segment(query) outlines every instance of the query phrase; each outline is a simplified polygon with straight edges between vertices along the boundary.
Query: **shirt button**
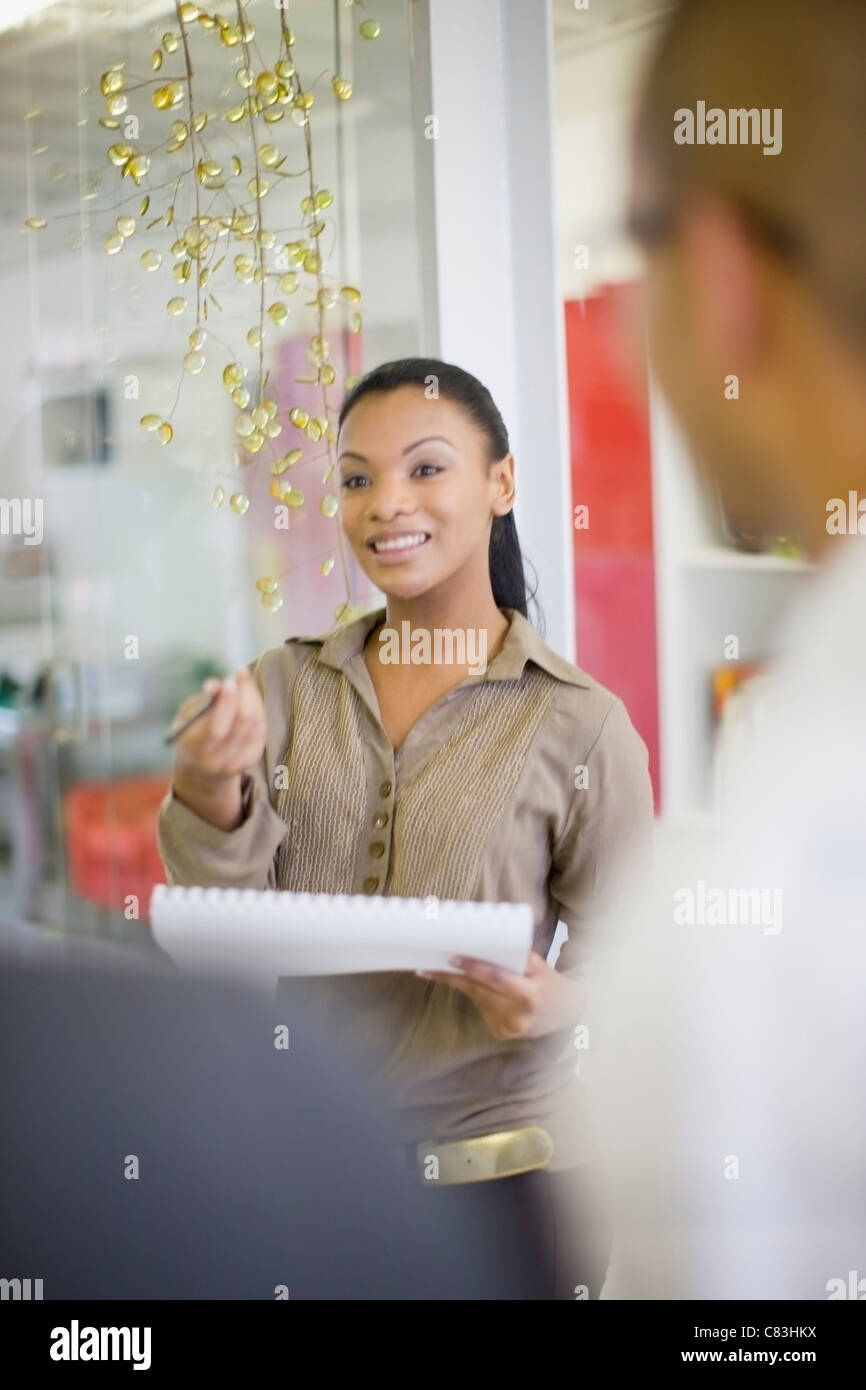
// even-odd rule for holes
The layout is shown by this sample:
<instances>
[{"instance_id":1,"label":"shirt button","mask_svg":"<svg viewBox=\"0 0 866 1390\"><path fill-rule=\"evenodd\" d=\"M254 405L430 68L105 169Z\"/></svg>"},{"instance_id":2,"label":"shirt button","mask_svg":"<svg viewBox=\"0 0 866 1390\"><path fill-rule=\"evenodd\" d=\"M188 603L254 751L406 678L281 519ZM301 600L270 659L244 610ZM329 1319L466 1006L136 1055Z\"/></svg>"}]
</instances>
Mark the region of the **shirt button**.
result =
<instances>
[{"instance_id":1,"label":"shirt button","mask_svg":"<svg viewBox=\"0 0 866 1390\"><path fill-rule=\"evenodd\" d=\"M374 893L379 885L379 878L375 876L369 876L363 880L363 888L365 893L370 894Z\"/></svg>"},{"instance_id":2,"label":"shirt button","mask_svg":"<svg viewBox=\"0 0 866 1390\"><path fill-rule=\"evenodd\" d=\"M380 796L384 799L389 797L391 795L392 787L391 782L386 780L381 783L379 791Z\"/></svg>"},{"instance_id":3,"label":"shirt button","mask_svg":"<svg viewBox=\"0 0 866 1390\"><path fill-rule=\"evenodd\" d=\"M387 812L380 811L376 813L373 819L373 826L380 829L387 825L389 817Z\"/></svg>"},{"instance_id":4,"label":"shirt button","mask_svg":"<svg viewBox=\"0 0 866 1390\"><path fill-rule=\"evenodd\" d=\"M369 849L370 855L375 858L380 858L384 853L385 847L382 841L375 841L370 844Z\"/></svg>"}]
</instances>

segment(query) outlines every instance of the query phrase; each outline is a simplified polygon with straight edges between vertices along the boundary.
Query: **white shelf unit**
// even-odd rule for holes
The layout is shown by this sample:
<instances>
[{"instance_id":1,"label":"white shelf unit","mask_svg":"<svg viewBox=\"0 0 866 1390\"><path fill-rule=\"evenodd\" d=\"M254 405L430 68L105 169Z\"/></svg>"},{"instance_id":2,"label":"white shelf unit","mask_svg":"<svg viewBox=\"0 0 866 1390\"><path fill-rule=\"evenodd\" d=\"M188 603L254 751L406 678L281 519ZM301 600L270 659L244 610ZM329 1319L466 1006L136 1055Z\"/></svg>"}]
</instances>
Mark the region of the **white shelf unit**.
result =
<instances>
[{"instance_id":1,"label":"white shelf unit","mask_svg":"<svg viewBox=\"0 0 866 1390\"><path fill-rule=\"evenodd\" d=\"M676 563L684 569L737 571L744 572L765 572L789 574L815 569L814 565L805 560L772 553L744 553L724 545L702 545L691 548L683 548L676 557Z\"/></svg>"},{"instance_id":2,"label":"white shelf unit","mask_svg":"<svg viewBox=\"0 0 866 1390\"><path fill-rule=\"evenodd\" d=\"M715 726L712 708L711 672L726 663L725 641L732 634L739 639L739 662L759 661L774 655L776 633L784 611L814 567L806 561L773 554L746 554L723 544L696 478L688 447L655 383L650 384L650 403L657 608L661 796L662 816L679 819L691 818L711 809Z\"/></svg>"}]
</instances>

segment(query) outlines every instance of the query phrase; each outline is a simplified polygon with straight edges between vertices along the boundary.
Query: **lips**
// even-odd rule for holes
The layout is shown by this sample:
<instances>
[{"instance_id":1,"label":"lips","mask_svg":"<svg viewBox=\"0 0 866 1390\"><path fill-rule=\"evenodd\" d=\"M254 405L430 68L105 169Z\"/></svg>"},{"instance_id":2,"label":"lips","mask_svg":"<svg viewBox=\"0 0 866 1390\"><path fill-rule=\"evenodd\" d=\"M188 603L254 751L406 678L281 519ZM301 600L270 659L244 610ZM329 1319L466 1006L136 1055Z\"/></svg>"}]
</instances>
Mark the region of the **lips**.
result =
<instances>
[{"instance_id":1,"label":"lips","mask_svg":"<svg viewBox=\"0 0 866 1390\"><path fill-rule=\"evenodd\" d=\"M378 556L398 556L417 551L430 539L429 533L417 531L378 536L367 542L368 547Z\"/></svg>"}]
</instances>

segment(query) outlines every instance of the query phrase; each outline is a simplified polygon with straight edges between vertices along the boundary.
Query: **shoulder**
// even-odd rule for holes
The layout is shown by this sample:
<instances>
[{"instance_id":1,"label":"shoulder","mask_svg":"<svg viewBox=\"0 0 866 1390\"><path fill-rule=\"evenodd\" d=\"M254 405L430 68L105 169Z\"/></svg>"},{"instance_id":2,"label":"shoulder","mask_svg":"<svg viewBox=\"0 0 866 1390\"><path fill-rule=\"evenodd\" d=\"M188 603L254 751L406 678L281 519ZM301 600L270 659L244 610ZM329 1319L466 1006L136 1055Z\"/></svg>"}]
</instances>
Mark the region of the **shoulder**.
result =
<instances>
[{"instance_id":1,"label":"shoulder","mask_svg":"<svg viewBox=\"0 0 866 1390\"><path fill-rule=\"evenodd\" d=\"M633 726L621 698L584 669L567 659L548 645L525 618L512 614L512 631L513 645L526 669L538 668L555 684L549 712L549 724L554 737L570 750L582 749L585 757L601 740L608 747L613 741L630 743L635 740L646 751Z\"/></svg>"},{"instance_id":2,"label":"shoulder","mask_svg":"<svg viewBox=\"0 0 866 1390\"><path fill-rule=\"evenodd\" d=\"M352 657L363 650L367 635L384 613L384 609L360 609L344 606L346 611L327 632L286 638L281 646L272 646L249 667L260 681L282 682L291 681L307 663L316 662L319 670L329 667L336 671L342 670Z\"/></svg>"},{"instance_id":3,"label":"shoulder","mask_svg":"<svg viewBox=\"0 0 866 1390\"><path fill-rule=\"evenodd\" d=\"M284 696L287 685L291 685L301 669L313 661L321 671L326 667L340 670L351 657L362 649L367 632L380 615L379 608L369 611L351 610L327 631L319 634L300 634L286 638L281 645L268 649L250 665L250 669L263 688L279 689Z\"/></svg>"},{"instance_id":4,"label":"shoulder","mask_svg":"<svg viewBox=\"0 0 866 1390\"><path fill-rule=\"evenodd\" d=\"M646 764L648 760L648 751L633 724L623 700L613 691L578 667L573 667L580 677L580 683L558 682L550 708L550 720L554 737L561 740L564 748L582 750L581 761L586 761L590 756L617 750L631 752Z\"/></svg>"},{"instance_id":5,"label":"shoulder","mask_svg":"<svg viewBox=\"0 0 866 1390\"><path fill-rule=\"evenodd\" d=\"M306 662L316 655L321 648L323 637L293 637L276 646L267 649L249 663L248 668L260 687L267 703L271 698L283 702L288 688L292 686L297 675Z\"/></svg>"},{"instance_id":6,"label":"shoulder","mask_svg":"<svg viewBox=\"0 0 866 1390\"><path fill-rule=\"evenodd\" d=\"M588 816L595 821L601 832L630 837L636 827L644 831L653 822L653 799L648 747L634 725L622 698L579 666L557 658L562 665L548 713L545 741L545 763L555 766L557 786L566 788L563 809L567 824L586 826Z\"/></svg>"}]
</instances>

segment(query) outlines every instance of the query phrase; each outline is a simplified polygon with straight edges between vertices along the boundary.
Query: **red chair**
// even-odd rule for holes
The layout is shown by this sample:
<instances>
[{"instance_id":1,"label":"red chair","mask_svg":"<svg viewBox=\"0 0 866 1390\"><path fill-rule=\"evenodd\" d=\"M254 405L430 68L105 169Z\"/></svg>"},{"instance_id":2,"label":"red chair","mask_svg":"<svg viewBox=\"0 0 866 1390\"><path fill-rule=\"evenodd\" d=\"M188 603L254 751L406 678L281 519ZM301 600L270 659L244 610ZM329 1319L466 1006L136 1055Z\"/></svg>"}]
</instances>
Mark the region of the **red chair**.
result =
<instances>
[{"instance_id":1,"label":"red chair","mask_svg":"<svg viewBox=\"0 0 866 1390\"><path fill-rule=\"evenodd\" d=\"M132 894L138 899L138 917L145 920L152 888L166 880L157 845L156 826L159 806L168 789L170 777L162 773L103 783L78 784L67 791L65 798L65 828L70 877L75 892L83 898L123 912Z\"/></svg>"}]
</instances>

